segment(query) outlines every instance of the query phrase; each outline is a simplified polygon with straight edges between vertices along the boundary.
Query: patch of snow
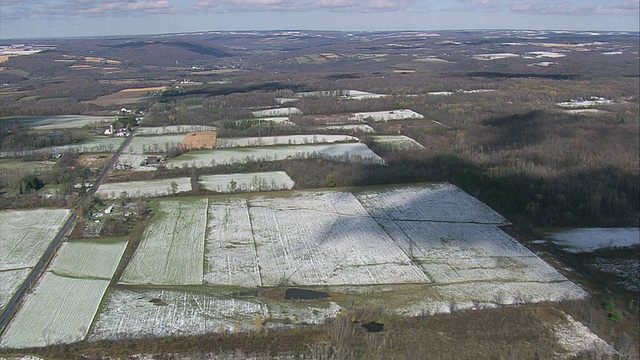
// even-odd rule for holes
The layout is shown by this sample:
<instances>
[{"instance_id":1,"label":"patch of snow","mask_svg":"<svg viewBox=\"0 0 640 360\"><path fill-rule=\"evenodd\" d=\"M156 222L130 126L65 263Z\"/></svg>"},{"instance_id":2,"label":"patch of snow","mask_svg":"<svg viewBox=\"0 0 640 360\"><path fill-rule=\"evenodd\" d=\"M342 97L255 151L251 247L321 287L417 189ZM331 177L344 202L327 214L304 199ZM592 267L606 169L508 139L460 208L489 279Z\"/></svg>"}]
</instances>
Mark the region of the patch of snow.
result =
<instances>
[{"instance_id":1,"label":"patch of snow","mask_svg":"<svg viewBox=\"0 0 640 360\"><path fill-rule=\"evenodd\" d=\"M370 118L376 122L383 122L395 120L414 119L424 119L424 116L420 114L409 109L403 109L399 110L381 111L371 112L367 112L355 113L354 116L349 118L350 121L365 122Z\"/></svg>"},{"instance_id":2,"label":"patch of snow","mask_svg":"<svg viewBox=\"0 0 640 360\"><path fill-rule=\"evenodd\" d=\"M529 59L550 58L561 58L566 56L565 54L556 52L538 51L534 51L536 52L528 52L523 55L523 57Z\"/></svg>"},{"instance_id":3,"label":"patch of snow","mask_svg":"<svg viewBox=\"0 0 640 360\"><path fill-rule=\"evenodd\" d=\"M424 150L425 147L413 139L403 135L381 135L379 136L371 136L370 138L373 143L382 145L390 147L395 149L407 151L420 150Z\"/></svg>"},{"instance_id":4,"label":"patch of snow","mask_svg":"<svg viewBox=\"0 0 640 360\"><path fill-rule=\"evenodd\" d=\"M580 114L597 115L607 113L606 111L598 109L567 109L569 110L564 110L565 113L572 114Z\"/></svg>"},{"instance_id":5,"label":"patch of snow","mask_svg":"<svg viewBox=\"0 0 640 360\"><path fill-rule=\"evenodd\" d=\"M618 103L617 101L594 97L590 100L572 100L568 102L561 102L556 105L563 107L573 108L578 107L587 107L603 105L610 105Z\"/></svg>"},{"instance_id":6,"label":"patch of snow","mask_svg":"<svg viewBox=\"0 0 640 360\"><path fill-rule=\"evenodd\" d=\"M371 126L363 124L354 124L352 125L342 125L320 126L316 128L318 129L335 130L348 130L356 132L369 133L374 133L375 131Z\"/></svg>"},{"instance_id":7,"label":"patch of snow","mask_svg":"<svg viewBox=\"0 0 640 360\"><path fill-rule=\"evenodd\" d=\"M615 349L609 345L581 323L577 321L567 314L565 314L565 318L566 322L555 324L551 326L558 340L559 345L568 353L562 354L557 354L563 358L572 358L580 354L598 349L603 350L605 354L610 355L616 354Z\"/></svg>"},{"instance_id":8,"label":"patch of snow","mask_svg":"<svg viewBox=\"0 0 640 360\"><path fill-rule=\"evenodd\" d=\"M302 112L298 109L294 107L288 107L286 108L279 108L262 110L254 111L252 112L253 116L258 118L265 117L275 117L288 116L294 114L301 114Z\"/></svg>"},{"instance_id":9,"label":"patch of snow","mask_svg":"<svg viewBox=\"0 0 640 360\"><path fill-rule=\"evenodd\" d=\"M514 58L520 57L520 55L511 53L494 53L492 54L478 54L471 56L472 58L476 60L487 61L503 59Z\"/></svg>"},{"instance_id":10,"label":"patch of snow","mask_svg":"<svg viewBox=\"0 0 640 360\"><path fill-rule=\"evenodd\" d=\"M527 65L530 66L535 66L544 67L548 67L552 65L557 65L559 64L555 62L543 61L545 62L540 62Z\"/></svg>"}]
</instances>

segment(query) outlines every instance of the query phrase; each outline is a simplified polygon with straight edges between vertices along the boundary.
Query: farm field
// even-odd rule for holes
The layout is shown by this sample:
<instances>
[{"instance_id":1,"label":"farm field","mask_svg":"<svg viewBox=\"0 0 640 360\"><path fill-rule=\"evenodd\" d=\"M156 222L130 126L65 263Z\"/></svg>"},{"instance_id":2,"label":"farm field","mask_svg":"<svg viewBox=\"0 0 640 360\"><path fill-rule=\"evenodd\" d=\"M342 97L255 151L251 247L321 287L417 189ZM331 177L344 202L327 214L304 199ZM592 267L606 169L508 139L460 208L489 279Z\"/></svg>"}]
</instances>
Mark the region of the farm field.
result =
<instances>
[{"instance_id":1,"label":"farm field","mask_svg":"<svg viewBox=\"0 0 640 360\"><path fill-rule=\"evenodd\" d=\"M298 145L294 146L273 146L261 148L220 149L200 151L195 151L182 155L170 160L166 164L167 168L179 168L184 166L199 167L205 167L223 164L245 163L249 161L273 161L282 160L288 158L305 158L313 156L324 158L328 158L351 162L384 163L384 160L372 151L366 145L359 143L339 143L335 144ZM137 164L133 164L134 170Z\"/></svg>"},{"instance_id":2,"label":"farm field","mask_svg":"<svg viewBox=\"0 0 640 360\"><path fill-rule=\"evenodd\" d=\"M63 153L68 151L80 153L96 153L115 152L119 146L126 140L122 137L111 138L103 137L95 137L81 144L68 145L62 146L50 147L32 150L10 151L4 151L0 152L0 158L7 157L19 157L42 154Z\"/></svg>"},{"instance_id":3,"label":"farm field","mask_svg":"<svg viewBox=\"0 0 640 360\"><path fill-rule=\"evenodd\" d=\"M215 131L216 127L211 126L199 125L169 125L171 126L151 127L138 127L136 131L136 136L158 135L179 134L185 134L190 132L211 131Z\"/></svg>"},{"instance_id":4,"label":"farm field","mask_svg":"<svg viewBox=\"0 0 640 360\"><path fill-rule=\"evenodd\" d=\"M141 242L120 280L121 284L196 285L203 283L203 257L208 205L207 198L198 200L162 201L157 203L153 222L145 231Z\"/></svg>"},{"instance_id":5,"label":"farm field","mask_svg":"<svg viewBox=\"0 0 640 360\"><path fill-rule=\"evenodd\" d=\"M13 294L21 284L28 275L32 268L20 268L22 269L4 270L0 270L0 311L3 311L10 299Z\"/></svg>"},{"instance_id":6,"label":"farm field","mask_svg":"<svg viewBox=\"0 0 640 360\"><path fill-rule=\"evenodd\" d=\"M221 285L239 285L247 288L262 286L262 282L253 234L251 227L252 226L248 209L247 200L242 198L230 198L226 199L217 199L210 202L208 213L207 236L205 244L205 267L204 278L206 283Z\"/></svg>"},{"instance_id":7,"label":"farm field","mask_svg":"<svg viewBox=\"0 0 640 360\"><path fill-rule=\"evenodd\" d=\"M257 191L278 190L291 189L294 185L293 180L284 172L263 172L261 173L245 173L233 174L211 175L200 176L198 181L204 189L217 192L226 193L238 191L245 192ZM235 182L235 189L231 185L232 181Z\"/></svg>"},{"instance_id":8,"label":"farm field","mask_svg":"<svg viewBox=\"0 0 640 360\"><path fill-rule=\"evenodd\" d=\"M292 285L367 285L397 283L424 283L430 281L423 272L411 264L410 258L396 246L386 232L371 218L353 195L347 192L323 193L315 193L283 198L258 198L250 200L248 204L252 228L264 286Z\"/></svg>"},{"instance_id":9,"label":"farm field","mask_svg":"<svg viewBox=\"0 0 640 360\"><path fill-rule=\"evenodd\" d=\"M126 240L114 239L99 239L101 240L89 241L85 240L79 241L72 241L63 243L51 265L49 271L59 276L73 278L81 278L110 280L115 271L125 249L127 244Z\"/></svg>"},{"instance_id":10,"label":"farm field","mask_svg":"<svg viewBox=\"0 0 640 360\"><path fill-rule=\"evenodd\" d=\"M32 173L45 172L51 170L55 166L55 162L51 161L23 161L20 159L0 159L0 174L7 173L13 173L17 172L24 173Z\"/></svg>"},{"instance_id":11,"label":"farm field","mask_svg":"<svg viewBox=\"0 0 640 360\"><path fill-rule=\"evenodd\" d=\"M408 186L404 187L387 187L363 189L354 192L355 195L372 217L397 221L424 221L447 222L458 222L503 225L508 224L505 219L486 205L455 186L448 183L437 183L419 187Z\"/></svg>"},{"instance_id":12,"label":"farm field","mask_svg":"<svg viewBox=\"0 0 640 360\"><path fill-rule=\"evenodd\" d=\"M121 90L117 92L99 97L93 100L86 102L100 106L110 106L114 105L119 106L123 104L132 104L151 97L154 92L161 92L167 88L163 86L158 87L134 88Z\"/></svg>"},{"instance_id":13,"label":"farm field","mask_svg":"<svg viewBox=\"0 0 640 360\"><path fill-rule=\"evenodd\" d=\"M186 336L209 333L240 332L253 331L270 327L281 328L286 326L290 327L302 324L322 324L325 319L334 317L341 308L334 302L298 303L291 302L284 304L278 301L252 296L236 296L227 288L200 287L176 290L172 289L152 289L129 286L118 286L107 295L103 311L98 315L89 335L90 340L178 336Z\"/></svg>"},{"instance_id":14,"label":"farm field","mask_svg":"<svg viewBox=\"0 0 640 360\"><path fill-rule=\"evenodd\" d=\"M347 135L336 135L315 134L311 135L291 135L281 136L259 137L233 138L218 138L217 148L251 147L273 146L282 145L298 145L331 143L342 142L357 142L359 139L355 137Z\"/></svg>"},{"instance_id":15,"label":"farm field","mask_svg":"<svg viewBox=\"0 0 640 360\"><path fill-rule=\"evenodd\" d=\"M372 93L358 90L336 90L334 91L322 91L302 92L296 93L293 95L299 98L312 97L328 96L341 97L356 100L375 99L382 98L390 95Z\"/></svg>"},{"instance_id":16,"label":"farm field","mask_svg":"<svg viewBox=\"0 0 640 360\"><path fill-rule=\"evenodd\" d=\"M301 112L300 110L294 107L288 107L286 108L279 108L254 111L253 110L252 115L257 118L267 117L277 117L288 116L294 114L300 114Z\"/></svg>"},{"instance_id":17,"label":"farm field","mask_svg":"<svg viewBox=\"0 0 640 360\"><path fill-rule=\"evenodd\" d=\"M393 149L407 151L424 150L425 148L419 143L413 139L403 135L382 135L378 136L370 136L369 138L373 143L387 147Z\"/></svg>"},{"instance_id":18,"label":"farm field","mask_svg":"<svg viewBox=\"0 0 640 360\"><path fill-rule=\"evenodd\" d=\"M135 136L131 142L123 152L129 154L137 154L158 153L167 152L174 148L178 148L181 142L184 138L186 134L167 134L169 135L146 136Z\"/></svg>"},{"instance_id":19,"label":"farm field","mask_svg":"<svg viewBox=\"0 0 640 360\"><path fill-rule=\"evenodd\" d=\"M0 271L26 268L34 266L40 258L47 247L59 230L70 213L69 209L39 209L35 210L24 210L16 211L12 210L0 211L0 219L3 229L0 233Z\"/></svg>"},{"instance_id":20,"label":"farm field","mask_svg":"<svg viewBox=\"0 0 640 360\"><path fill-rule=\"evenodd\" d=\"M381 111L369 112L365 112L355 113L353 117L350 118L351 121L364 122L370 119L376 122L383 122L396 120L413 119L424 119L424 116L420 114L409 109L403 109L399 110Z\"/></svg>"},{"instance_id":21,"label":"farm field","mask_svg":"<svg viewBox=\"0 0 640 360\"><path fill-rule=\"evenodd\" d=\"M345 130L364 133L374 133L375 131L371 126L362 124L354 124L350 125L341 125L321 126L317 127L317 129L326 130Z\"/></svg>"},{"instance_id":22,"label":"farm field","mask_svg":"<svg viewBox=\"0 0 640 360\"><path fill-rule=\"evenodd\" d=\"M269 122L280 124L287 125L295 125L295 124L291 122L289 117L287 116L272 116L270 117L265 117L250 119L245 120L241 120L238 122L247 121Z\"/></svg>"},{"instance_id":23,"label":"farm field","mask_svg":"<svg viewBox=\"0 0 640 360\"><path fill-rule=\"evenodd\" d=\"M103 125L113 122L113 117L99 116L75 115L58 115L54 116L45 116L23 117L19 117L11 118L11 120L25 124L32 128L42 130L51 130L75 128L81 128L88 125Z\"/></svg>"},{"instance_id":24,"label":"farm field","mask_svg":"<svg viewBox=\"0 0 640 360\"><path fill-rule=\"evenodd\" d=\"M96 191L96 195L104 199L116 199L125 191L129 197L156 197L170 195L171 193L171 185L174 181L177 185L176 194L190 191L192 190L190 178L186 177L181 178L158 179L154 180L138 181L110 183L101 184L100 188Z\"/></svg>"},{"instance_id":25,"label":"farm field","mask_svg":"<svg viewBox=\"0 0 640 360\"><path fill-rule=\"evenodd\" d=\"M450 312L465 309L494 308L504 305L585 298L586 293L499 228L506 220L480 202L450 184L362 188L357 191L297 191L270 195L214 196L207 200L159 200L155 215L119 284L110 290L89 336L92 340L201 334L206 332L248 331L262 325L262 320L269 317L269 326L277 328L307 323L320 323L336 314L348 301L363 306L381 306L391 312L412 316ZM301 304L258 294L265 289L283 289L291 286L328 291L335 300Z\"/></svg>"},{"instance_id":26,"label":"farm field","mask_svg":"<svg viewBox=\"0 0 640 360\"><path fill-rule=\"evenodd\" d=\"M36 347L80 341L84 339L96 313L126 246L126 241L111 240L96 242L73 242L65 243L54 260L49 270L40 281L6 329L0 341L0 346L15 348Z\"/></svg>"}]
</instances>

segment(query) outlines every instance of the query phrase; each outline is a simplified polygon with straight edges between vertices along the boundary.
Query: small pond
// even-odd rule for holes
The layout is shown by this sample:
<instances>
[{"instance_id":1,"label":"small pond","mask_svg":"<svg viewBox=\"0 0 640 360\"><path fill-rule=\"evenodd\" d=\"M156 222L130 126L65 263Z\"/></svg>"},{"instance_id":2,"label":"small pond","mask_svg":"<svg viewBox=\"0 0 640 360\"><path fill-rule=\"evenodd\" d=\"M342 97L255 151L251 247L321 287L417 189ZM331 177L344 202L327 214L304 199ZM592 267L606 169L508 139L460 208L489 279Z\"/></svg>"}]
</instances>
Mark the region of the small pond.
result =
<instances>
[{"instance_id":1,"label":"small pond","mask_svg":"<svg viewBox=\"0 0 640 360\"><path fill-rule=\"evenodd\" d=\"M576 253L587 252L591 252L602 249L619 248L631 247L640 245L640 228L579 228L577 229L555 230L547 232L547 238L556 244L562 247L566 251Z\"/></svg>"},{"instance_id":2,"label":"small pond","mask_svg":"<svg viewBox=\"0 0 640 360\"><path fill-rule=\"evenodd\" d=\"M378 332L382 332L384 329L384 324L376 322L372 322L364 324L361 326L368 332L374 333Z\"/></svg>"},{"instance_id":3,"label":"small pond","mask_svg":"<svg viewBox=\"0 0 640 360\"><path fill-rule=\"evenodd\" d=\"M329 297L328 293L315 291L304 289L289 288L285 292L284 296L285 300L313 300L324 299Z\"/></svg>"}]
</instances>

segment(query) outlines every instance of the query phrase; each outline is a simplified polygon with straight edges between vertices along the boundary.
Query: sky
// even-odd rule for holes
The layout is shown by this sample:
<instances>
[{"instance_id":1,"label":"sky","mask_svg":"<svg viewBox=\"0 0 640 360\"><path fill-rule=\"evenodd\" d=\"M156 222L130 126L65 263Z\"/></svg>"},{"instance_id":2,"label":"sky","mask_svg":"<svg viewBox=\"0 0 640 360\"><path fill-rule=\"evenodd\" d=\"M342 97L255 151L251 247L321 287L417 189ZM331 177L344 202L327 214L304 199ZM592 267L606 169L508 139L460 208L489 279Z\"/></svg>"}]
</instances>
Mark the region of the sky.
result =
<instances>
[{"instance_id":1,"label":"sky","mask_svg":"<svg viewBox=\"0 0 640 360\"><path fill-rule=\"evenodd\" d=\"M227 30L417 30L486 29L565 30L590 31L640 31L640 5L638 0L0 0L0 39L23 39L113 35L151 34Z\"/></svg>"}]
</instances>

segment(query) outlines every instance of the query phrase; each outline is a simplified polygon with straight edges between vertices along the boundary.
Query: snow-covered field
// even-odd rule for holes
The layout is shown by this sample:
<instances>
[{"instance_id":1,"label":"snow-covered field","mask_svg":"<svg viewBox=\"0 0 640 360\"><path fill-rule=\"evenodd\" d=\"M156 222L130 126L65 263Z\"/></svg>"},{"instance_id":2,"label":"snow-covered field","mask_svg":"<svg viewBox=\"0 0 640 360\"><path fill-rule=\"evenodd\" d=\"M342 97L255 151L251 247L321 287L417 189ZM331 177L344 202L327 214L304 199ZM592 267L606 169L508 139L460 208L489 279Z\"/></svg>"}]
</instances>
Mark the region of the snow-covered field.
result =
<instances>
[{"instance_id":1,"label":"snow-covered field","mask_svg":"<svg viewBox=\"0 0 640 360\"><path fill-rule=\"evenodd\" d=\"M466 90L458 89L460 90L452 91L444 91L430 92L426 93L429 95L444 96L449 96L455 94L478 94L494 92L497 90L493 89L480 89Z\"/></svg>"},{"instance_id":2,"label":"snow-covered field","mask_svg":"<svg viewBox=\"0 0 640 360\"><path fill-rule=\"evenodd\" d=\"M275 323L275 327L290 326L294 324L322 324L325 320L336 316L341 307L333 302L281 302L253 296L235 296L231 292L210 287L192 288L188 290L152 289L127 286L110 292L106 297L104 307L92 327L88 340L179 336L185 336L209 333L255 331Z\"/></svg>"},{"instance_id":3,"label":"snow-covered field","mask_svg":"<svg viewBox=\"0 0 640 360\"><path fill-rule=\"evenodd\" d=\"M512 53L494 53L490 54L478 54L471 56L473 59L477 60L486 61L503 59L520 57L520 55Z\"/></svg>"},{"instance_id":4,"label":"snow-covered field","mask_svg":"<svg viewBox=\"0 0 640 360\"><path fill-rule=\"evenodd\" d=\"M184 138L186 134L168 134L170 135L146 136L135 136L131 142L123 152L123 153L134 154L139 154L154 153L167 152L172 149L179 147L181 142Z\"/></svg>"},{"instance_id":5,"label":"snow-covered field","mask_svg":"<svg viewBox=\"0 0 640 360\"><path fill-rule=\"evenodd\" d=\"M356 132L367 133L374 133L375 131L371 126L363 124L354 124L352 125L342 125L320 126L316 128L318 129L335 130L347 130Z\"/></svg>"},{"instance_id":6,"label":"snow-covered field","mask_svg":"<svg viewBox=\"0 0 640 360\"><path fill-rule=\"evenodd\" d=\"M322 96L339 97L343 98L356 100L375 99L382 98L390 95L372 93L358 90L336 90L334 91L323 91L301 92L295 94L295 96L300 98L307 97L318 97Z\"/></svg>"},{"instance_id":7,"label":"snow-covered field","mask_svg":"<svg viewBox=\"0 0 640 360\"><path fill-rule=\"evenodd\" d=\"M249 201L249 211L263 285L267 286L288 285L363 285L398 283L422 283L430 281L393 242L387 233L375 222L352 194L347 192L301 193L285 198L254 198Z\"/></svg>"},{"instance_id":8,"label":"snow-covered field","mask_svg":"<svg viewBox=\"0 0 640 360\"><path fill-rule=\"evenodd\" d=\"M266 318L272 327L306 323L320 323L336 314L345 305L335 301L292 302L254 295L257 288L300 286L355 296L359 301L375 303L402 315L420 315L513 304L583 298L587 294L499 228L507 221L482 203L450 184L362 188L357 191L298 191L265 195L219 196L201 200L159 201L155 215L118 286L109 291L89 335L89 340L188 335L216 332L256 330Z\"/></svg>"},{"instance_id":9,"label":"snow-covered field","mask_svg":"<svg viewBox=\"0 0 640 360\"><path fill-rule=\"evenodd\" d=\"M507 223L504 219L480 202L450 184L431 186L411 186L380 190L366 190L354 195L348 192L296 192L286 196L263 196L211 202L209 212L205 278L208 283L221 285L268 286L296 285L323 286L379 284L433 283L449 295L470 302L475 299L496 303L512 303L520 301L538 301L582 297L584 292L497 227ZM505 289L498 302L489 287L476 291L467 284L489 284Z\"/></svg>"},{"instance_id":10,"label":"snow-covered field","mask_svg":"<svg viewBox=\"0 0 640 360\"><path fill-rule=\"evenodd\" d=\"M558 106L567 108L590 107L604 105L611 105L616 104L619 102L612 100L601 98L594 98L590 100L572 100L567 102L563 102L557 103Z\"/></svg>"},{"instance_id":11,"label":"snow-covered field","mask_svg":"<svg viewBox=\"0 0 640 360\"><path fill-rule=\"evenodd\" d=\"M559 345L567 352L562 358L568 359L576 357L582 353L598 349L609 357L614 357L616 353L615 349L595 334L587 327L567 314L564 314L564 321L551 324L554 333L558 340Z\"/></svg>"},{"instance_id":12,"label":"snow-covered field","mask_svg":"<svg viewBox=\"0 0 640 360\"><path fill-rule=\"evenodd\" d=\"M172 126L150 127L139 127L136 131L136 135L159 135L176 134L180 134L192 132L209 131L215 131L218 129L212 126L198 125L170 125Z\"/></svg>"},{"instance_id":13,"label":"snow-covered field","mask_svg":"<svg viewBox=\"0 0 640 360\"><path fill-rule=\"evenodd\" d=\"M227 193L239 191L244 192L291 189L295 182L284 172L263 172L261 173L248 173L209 175L199 177L199 183L204 189L223 193ZM232 185L232 182L235 183L235 189Z\"/></svg>"},{"instance_id":14,"label":"snow-covered field","mask_svg":"<svg viewBox=\"0 0 640 360\"><path fill-rule=\"evenodd\" d=\"M288 116L294 114L298 114L302 113L300 110L294 107L289 107L285 108L280 108L261 110L252 112L252 115L257 118L266 117L277 117Z\"/></svg>"},{"instance_id":15,"label":"snow-covered field","mask_svg":"<svg viewBox=\"0 0 640 360\"><path fill-rule=\"evenodd\" d=\"M200 199L198 200L159 201L155 210L155 214L152 222L143 234L143 238L120 280L124 284L187 285L197 285L203 283L203 257L208 205L208 199Z\"/></svg>"},{"instance_id":16,"label":"snow-covered field","mask_svg":"<svg viewBox=\"0 0 640 360\"><path fill-rule=\"evenodd\" d=\"M8 270L4 270L0 271L0 312L2 312L4 308L7 304L13 294L24 280L27 276L31 269L32 268L21 268L23 269Z\"/></svg>"},{"instance_id":17,"label":"snow-covered field","mask_svg":"<svg viewBox=\"0 0 640 360\"><path fill-rule=\"evenodd\" d=\"M36 286L32 293L28 295L25 302L8 326L0 341L0 346L14 348L37 347L84 340L115 270L126 247L127 241L105 241L88 242L82 241L65 243L54 260L49 270Z\"/></svg>"},{"instance_id":18,"label":"snow-covered field","mask_svg":"<svg viewBox=\"0 0 640 360\"><path fill-rule=\"evenodd\" d=\"M128 286L110 292L107 296L104 308L98 316L89 336L89 340L156 337L165 336L184 336L200 334L233 331L248 331L255 330L254 320L258 318L265 319L269 316L266 307L254 298L233 298L228 293L210 292L203 288L191 291L164 289L140 289Z\"/></svg>"},{"instance_id":19,"label":"snow-covered field","mask_svg":"<svg viewBox=\"0 0 640 360\"><path fill-rule=\"evenodd\" d=\"M544 67L548 67L552 65L556 65L559 64L555 62L543 61L544 62L540 62L527 65L528 66L535 66Z\"/></svg>"},{"instance_id":20,"label":"snow-covered field","mask_svg":"<svg viewBox=\"0 0 640 360\"><path fill-rule=\"evenodd\" d=\"M382 135L378 136L371 136L368 138L376 144L381 145L395 149L400 150L409 151L418 150L422 150L426 149L419 143L413 139L403 135Z\"/></svg>"},{"instance_id":21,"label":"snow-covered field","mask_svg":"<svg viewBox=\"0 0 640 360\"><path fill-rule=\"evenodd\" d=\"M2 231L0 231L0 271L33 267L43 254L45 250L66 220L70 213L69 209L39 209L35 210L12 210L0 211L0 224L2 224Z\"/></svg>"},{"instance_id":22,"label":"snow-covered field","mask_svg":"<svg viewBox=\"0 0 640 360\"><path fill-rule=\"evenodd\" d=\"M269 122L274 123L282 125L290 125L294 126L295 124L291 122L289 117L287 116L273 116L271 117L262 117L258 118L246 119L235 121L236 124L241 124L244 122L260 122L258 123Z\"/></svg>"},{"instance_id":23,"label":"snow-covered field","mask_svg":"<svg viewBox=\"0 0 640 360\"><path fill-rule=\"evenodd\" d=\"M272 161L283 160L289 158L296 158L300 159L314 157L333 159L346 162L361 162L383 164L384 160L368 148L365 144L359 143L337 143L333 144L299 145L295 146L273 146L261 148L218 149L212 150L193 151L170 160L166 164L166 168L179 168L184 166L195 167L205 167L225 164L244 163L251 161Z\"/></svg>"},{"instance_id":24,"label":"snow-covered field","mask_svg":"<svg viewBox=\"0 0 640 360\"><path fill-rule=\"evenodd\" d=\"M523 55L523 57L529 59L550 58L561 58L566 56L565 54L556 52L540 51L535 51L533 52L528 52Z\"/></svg>"},{"instance_id":25,"label":"snow-covered field","mask_svg":"<svg viewBox=\"0 0 640 360\"><path fill-rule=\"evenodd\" d=\"M316 144L343 142L356 142L360 140L355 137L347 135L337 135L315 134L309 135L291 135L279 136L257 137L233 138L219 138L217 141L217 148L224 148L247 147L260 147L266 146L289 145Z\"/></svg>"},{"instance_id":26,"label":"snow-covered field","mask_svg":"<svg viewBox=\"0 0 640 360\"><path fill-rule=\"evenodd\" d=\"M606 111L598 109L570 109L562 111L569 114L579 114L594 115L598 115L607 113Z\"/></svg>"},{"instance_id":27,"label":"snow-covered field","mask_svg":"<svg viewBox=\"0 0 640 360\"><path fill-rule=\"evenodd\" d=\"M553 242L561 246L567 251L576 253L583 252L591 252L599 249L612 248L620 248L640 245L640 228L583 228L579 229L566 230L550 233L549 236Z\"/></svg>"},{"instance_id":28,"label":"snow-covered field","mask_svg":"<svg viewBox=\"0 0 640 360\"><path fill-rule=\"evenodd\" d=\"M171 184L174 182L178 185L176 193L188 192L192 190L191 185L190 178L186 177L174 178L127 182L109 183L102 184L96 192L96 195L104 199L116 199L125 191L129 197L155 197L164 196L172 194Z\"/></svg>"},{"instance_id":29,"label":"snow-covered field","mask_svg":"<svg viewBox=\"0 0 640 360\"><path fill-rule=\"evenodd\" d=\"M362 122L367 121L370 117L374 122L388 121L408 119L424 119L424 116L420 114L409 109L403 109L399 110L381 111L373 112L369 112L355 113L353 117L348 120Z\"/></svg>"},{"instance_id":30,"label":"snow-covered field","mask_svg":"<svg viewBox=\"0 0 640 360\"><path fill-rule=\"evenodd\" d=\"M377 190L363 190L354 194L373 217L394 220L413 221L462 222L503 225L508 223L505 219L486 205L453 185L446 183L417 187L412 186L384 188Z\"/></svg>"},{"instance_id":31,"label":"snow-covered field","mask_svg":"<svg viewBox=\"0 0 640 360\"><path fill-rule=\"evenodd\" d=\"M62 277L48 271L24 304L7 328L0 341L0 347L18 348L35 347L43 347L48 345L81 341L86 335L103 296L109 284L109 280L102 280Z\"/></svg>"},{"instance_id":32,"label":"snow-covered field","mask_svg":"<svg viewBox=\"0 0 640 360\"><path fill-rule=\"evenodd\" d=\"M74 278L84 278L110 280L116 269L124 251L127 245L127 241L106 239L91 241L79 241L65 242L58 251L49 271L59 276Z\"/></svg>"},{"instance_id":33,"label":"snow-covered field","mask_svg":"<svg viewBox=\"0 0 640 360\"><path fill-rule=\"evenodd\" d=\"M0 211L0 224L2 224L2 231L0 231L0 311L4 308L15 290L19 287L26 277L31 269L38 261L71 212L67 209L39 209L35 210L12 210Z\"/></svg>"},{"instance_id":34,"label":"snow-covered field","mask_svg":"<svg viewBox=\"0 0 640 360\"><path fill-rule=\"evenodd\" d=\"M122 137L109 138L105 137L97 137L80 144L51 147L31 150L9 151L4 151L0 152L0 158L5 157L18 157L42 154L46 154L70 152L84 153L103 152L115 152L125 139Z\"/></svg>"},{"instance_id":35,"label":"snow-covered field","mask_svg":"<svg viewBox=\"0 0 640 360\"><path fill-rule=\"evenodd\" d=\"M224 200L211 200L208 215L207 235L205 251L205 282L209 284L228 285L239 285L245 287L256 287L262 285L260 272L253 235L247 201L238 197Z\"/></svg>"}]
</instances>

